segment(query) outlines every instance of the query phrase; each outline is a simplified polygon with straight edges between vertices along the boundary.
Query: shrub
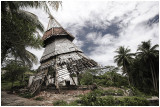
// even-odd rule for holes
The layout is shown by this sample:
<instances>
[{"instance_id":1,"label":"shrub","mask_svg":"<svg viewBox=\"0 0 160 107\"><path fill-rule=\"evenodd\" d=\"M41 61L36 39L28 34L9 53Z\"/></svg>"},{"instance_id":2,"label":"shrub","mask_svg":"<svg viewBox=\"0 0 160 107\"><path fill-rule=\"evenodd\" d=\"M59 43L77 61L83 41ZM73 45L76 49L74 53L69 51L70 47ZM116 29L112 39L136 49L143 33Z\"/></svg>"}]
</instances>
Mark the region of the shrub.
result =
<instances>
[{"instance_id":1,"label":"shrub","mask_svg":"<svg viewBox=\"0 0 160 107\"><path fill-rule=\"evenodd\" d=\"M135 87L131 87L131 89L133 93L134 96L145 96L145 94L141 92L136 88Z\"/></svg>"},{"instance_id":2,"label":"shrub","mask_svg":"<svg viewBox=\"0 0 160 107\"><path fill-rule=\"evenodd\" d=\"M99 90L95 90L97 91L94 91L90 93L88 93L88 94L81 97L80 102L82 106L119 106L117 105L124 106L144 106L148 105L148 101L145 98L141 97L131 96L133 97L121 97L115 98L111 96L107 96L103 97L100 95L104 94L103 91ZM120 93L122 92L119 89Z\"/></svg>"},{"instance_id":3,"label":"shrub","mask_svg":"<svg viewBox=\"0 0 160 107\"><path fill-rule=\"evenodd\" d=\"M66 101L61 100L59 101L53 102L53 105L56 106L67 106L68 105Z\"/></svg>"},{"instance_id":4,"label":"shrub","mask_svg":"<svg viewBox=\"0 0 160 107\"><path fill-rule=\"evenodd\" d=\"M22 93L18 95L25 98L31 98L35 96L28 92L24 92L26 93Z\"/></svg>"},{"instance_id":5,"label":"shrub","mask_svg":"<svg viewBox=\"0 0 160 107\"><path fill-rule=\"evenodd\" d=\"M99 98L101 102L100 103L101 106L107 105L108 106L113 106L115 104L115 100L114 100L113 96L108 96L104 98ZM98 105L97 104L97 106L98 106Z\"/></svg>"},{"instance_id":6,"label":"shrub","mask_svg":"<svg viewBox=\"0 0 160 107\"><path fill-rule=\"evenodd\" d=\"M107 80L105 84L105 86L113 86L113 82L111 80Z\"/></svg>"},{"instance_id":7,"label":"shrub","mask_svg":"<svg viewBox=\"0 0 160 107\"><path fill-rule=\"evenodd\" d=\"M80 81L81 85L92 85L93 83L93 75L89 72L85 72L82 76L82 77Z\"/></svg>"},{"instance_id":8,"label":"shrub","mask_svg":"<svg viewBox=\"0 0 160 107\"><path fill-rule=\"evenodd\" d=\"M100 89L97 89L89 93L92 94L93 94L97 96L101 96L105 95L104 91Z\"/></svg>"},{"instance_id":9,"label":"shrub","mask_svg":"<svg viewBox=\"0 0 160 107\"><path fill-rule=\"evenodd\" d=\"M115 90L109 89L104 91L105 95L115 95Z\"/></svg>"},{"instance_id":10,"label":"shrub","mask_svg":"<svg viewBox=\"0 0 160 107\"><path fill-rule=\"evenodd\" d=\"M43 101L45 99L42 97L37 97L33 100Z\"/></svg>"},{"instance_id":11,"label":"shrub","mask_svg":"<svg viewBox=\"0 0 160 107\"><path fill-rule=\"evenodd\" d=\"M76 101L78 100L74 101L66 105L67 106L78 106L78 101Z\"/></svg>"},{"instance_id":12,"label":"shrub","mask_svg":"<svg viewBox=\"0 0 160 107\"><path fill-rule=\"evenodd\" d=\"M114 100L117 100L118 104L118 105L123 106L147 106L148 105L148 101L145 99L146 98L133 96L131 97L130 97L117 98Z\"/></svg>"},{"instance_id":13,"label":"shrub","mask_svg":"<svg viewBox=\"0 0 160 107\"><path fill-rule=\"evenodd\" d=\"M81 104L84 106L95 106L95 104L97 99L97 95L92 93L88 93L90 94L84 95L81 99Z\"/></svg>"},{"instance_id":14,"label":"shrub","mask_svg":"<svg viewBox=\"0 0 160 107\"><path fill-rule=\"evenodd\" d=\"M115 92L117 92L117 95L121 96L125 95L124 94L123 90L119 89Z\"/></svg>"}]
</instances>

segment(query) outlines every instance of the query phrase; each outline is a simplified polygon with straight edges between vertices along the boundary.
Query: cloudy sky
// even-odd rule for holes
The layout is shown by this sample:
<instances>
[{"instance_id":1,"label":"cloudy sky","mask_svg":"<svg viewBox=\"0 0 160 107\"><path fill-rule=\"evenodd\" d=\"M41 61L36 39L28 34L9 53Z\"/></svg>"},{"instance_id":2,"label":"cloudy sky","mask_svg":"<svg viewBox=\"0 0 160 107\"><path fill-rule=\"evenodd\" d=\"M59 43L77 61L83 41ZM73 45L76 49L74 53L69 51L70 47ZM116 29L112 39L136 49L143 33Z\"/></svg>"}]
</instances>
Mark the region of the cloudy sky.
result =
<instances>
[{"instance_id":1,"label":"cloudy sky","mask_svg":"<svg viewBox=\"0 0 160 107\"><path fill-rule=\"evenodd\" d=\"M109 1L110 2L104 1L62 1L62 7L57 11L51 10L52 14L63 27L70 33L75 36L75 40L73 41L78 47L82 49L85 54L100 64L104 66L109 65L116 65L113 60L113 58L116 54L114 51L120 46L124 46L130 48L132 52L136 52L138 45L143 41L151 40L152 45L159 44L159 1L147 1L145 2L141 1L137 2L131 1L133 2L125 1L126 2L119 1L121 2L113 1L115 2ZM28 9L29 11L34 13L38 16L40 21L43 23L46 29L49 20L47 15L42 10L32 9ZM37 55L38 59L40 59L43 53L44 49L38 50L28 49L32 52ZM39 65L34 65L35 70Z\"/></svg>"}]
</instances>

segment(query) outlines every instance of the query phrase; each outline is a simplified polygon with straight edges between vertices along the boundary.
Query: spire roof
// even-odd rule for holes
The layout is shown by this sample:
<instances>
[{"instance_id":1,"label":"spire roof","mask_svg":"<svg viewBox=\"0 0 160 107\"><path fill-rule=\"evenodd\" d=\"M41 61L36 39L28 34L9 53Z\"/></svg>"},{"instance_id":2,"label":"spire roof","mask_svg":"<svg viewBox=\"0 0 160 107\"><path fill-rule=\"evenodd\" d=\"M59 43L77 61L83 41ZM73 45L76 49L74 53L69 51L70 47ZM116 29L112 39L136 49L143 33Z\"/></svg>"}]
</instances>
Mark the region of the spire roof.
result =
<instances>
[{"instance_id":1,"label":"spire roof","mask_svg":"<svg viewBox=\"0 0 160 107\"><path fill-rule=\"evenodd\" d=\"M63 28L53 16L49 16L50 19L48 25L47 30L44 34L42 38L43 41L44 39L44 41L49 38L53 36L56 36L54 37L58 36L67 35L70 40L72 41L74 38L74 36L72 35Z\"/></svg>"}]
</instances>

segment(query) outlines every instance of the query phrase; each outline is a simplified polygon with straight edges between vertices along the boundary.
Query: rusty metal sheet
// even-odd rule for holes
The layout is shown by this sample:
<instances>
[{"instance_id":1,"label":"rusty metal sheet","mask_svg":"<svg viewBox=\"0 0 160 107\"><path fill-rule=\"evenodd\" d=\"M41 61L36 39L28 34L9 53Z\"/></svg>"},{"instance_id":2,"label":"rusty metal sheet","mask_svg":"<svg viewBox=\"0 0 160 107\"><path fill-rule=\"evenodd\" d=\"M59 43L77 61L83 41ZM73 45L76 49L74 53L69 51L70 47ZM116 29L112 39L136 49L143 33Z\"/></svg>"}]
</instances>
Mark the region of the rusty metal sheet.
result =
<instances>
[{"instance_id":1,"label":"rusty metal sheet","mask_svg":"<svg viewBox=\"0 0 160 107\"><path fill-rule=\"evenodd\" d=\"M45 32L42 38L42 40L46 40L48 38L52 36L56 36L54 37L62 35L66 35L70 36L70 38L74 39L74 36L73 36L62 28L63 27L54 27L50 29Z\"/></svg>"}]
</instances>

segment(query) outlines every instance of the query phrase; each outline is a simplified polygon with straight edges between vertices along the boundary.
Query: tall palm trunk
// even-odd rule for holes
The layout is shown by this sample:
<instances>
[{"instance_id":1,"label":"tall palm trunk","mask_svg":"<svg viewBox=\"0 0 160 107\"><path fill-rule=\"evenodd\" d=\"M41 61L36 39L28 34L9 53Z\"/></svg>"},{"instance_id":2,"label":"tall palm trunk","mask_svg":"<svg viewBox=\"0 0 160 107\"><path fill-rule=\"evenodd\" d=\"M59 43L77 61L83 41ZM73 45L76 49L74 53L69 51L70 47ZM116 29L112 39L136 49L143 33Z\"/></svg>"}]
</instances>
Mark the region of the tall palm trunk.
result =
<instances>
[{"instance_id":1,"label":"tall palm trunk","mask_svg":"<svg viewBox=\"0 0 160 107\"><path fill-rule=\"evenodd\" d=\"M150 65L150 66L152 77L154 90L157 92L155 79L154 76L154 74L153 71L154 73L151 62Z\"/></svg>"},{"instance_id":2,"label":"tall palm trunk","mask_svg":"<svg viewBox=\"0 0 160 107\"><path fill-rule=\"evenodd\" d=\"M157 93L158 91L157 82L157 78L156 78L154 66L152 60L150 60L150 66L152 77L154 89Z\"/></svg>"},{"instance_id":3,"label":"tall palm trunk","mask_svg":"<svg viewBox=\"0 0 160 107\"><path fill-rule=\"evenodd\" d=\"M124 70L127 74L127 77L129 86L131 86L129 78L129 74L127 70L127 68L124 62L123 63Z\"/></svg>"}]
</instances>

